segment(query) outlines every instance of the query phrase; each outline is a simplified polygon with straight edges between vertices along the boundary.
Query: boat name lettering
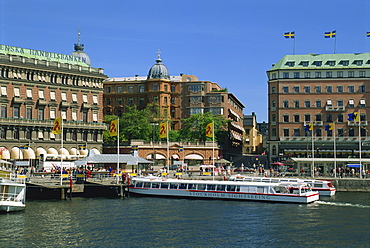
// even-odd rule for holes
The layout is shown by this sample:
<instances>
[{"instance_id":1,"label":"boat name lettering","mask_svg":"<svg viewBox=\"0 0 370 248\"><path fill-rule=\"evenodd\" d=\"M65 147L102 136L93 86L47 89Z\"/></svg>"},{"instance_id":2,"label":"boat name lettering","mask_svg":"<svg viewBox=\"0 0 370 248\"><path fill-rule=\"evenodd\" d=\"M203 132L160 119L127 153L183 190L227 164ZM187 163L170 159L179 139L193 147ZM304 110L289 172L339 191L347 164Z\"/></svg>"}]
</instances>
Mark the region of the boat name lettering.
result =
<instances>
[{"instance_id":1,"label":"boat name lettering","mask_svg":"<svg viewBox=\"0 0 370 248\"><path fill-rule=\"evenodd\" d=\"M225 198L244 199L248 199L265 200L269 200L270 198L270 196L266 195L259 195L245 194L241 194L223 193L203 192L190 192L190 196L209 197Z\"/></svg>"}]
</instances>

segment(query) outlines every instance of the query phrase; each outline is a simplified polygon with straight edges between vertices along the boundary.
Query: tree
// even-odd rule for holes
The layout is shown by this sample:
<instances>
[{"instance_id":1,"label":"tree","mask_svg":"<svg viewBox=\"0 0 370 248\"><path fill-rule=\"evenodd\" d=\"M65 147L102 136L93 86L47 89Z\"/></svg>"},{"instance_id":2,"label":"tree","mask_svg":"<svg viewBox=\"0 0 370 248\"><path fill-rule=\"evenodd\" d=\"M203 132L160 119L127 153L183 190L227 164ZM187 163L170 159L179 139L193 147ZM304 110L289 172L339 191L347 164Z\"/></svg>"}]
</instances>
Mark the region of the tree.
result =
<instances>
[{"instance_id":1,"label":"tree","mask_svg":"<svg viewBox=\"0 0 370 248\"><path fill-rule=\"evenodd\" d=\"M183 127L180 131L180 136L182 140L193 141L197 140L202 141L210 140L213 138L206 137L205 134L206 126L214 120L214 128L215 138L217 141L220 136L224 134L227 129L227 124L231 121L220 115L213 115L209 112L208 112L204 114L200 113L191 115L188 119L183 119Z\"/></svg>"}]
</instances>

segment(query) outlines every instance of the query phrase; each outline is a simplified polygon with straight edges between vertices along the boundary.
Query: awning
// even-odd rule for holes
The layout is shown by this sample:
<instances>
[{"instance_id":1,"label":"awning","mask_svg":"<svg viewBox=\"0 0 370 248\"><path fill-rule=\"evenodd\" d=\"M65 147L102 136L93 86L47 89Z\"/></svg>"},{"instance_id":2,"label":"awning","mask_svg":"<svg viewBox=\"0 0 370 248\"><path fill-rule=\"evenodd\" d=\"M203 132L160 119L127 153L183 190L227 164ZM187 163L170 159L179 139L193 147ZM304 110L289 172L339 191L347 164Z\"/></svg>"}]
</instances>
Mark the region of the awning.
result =
<instances>
[{"instance_id":1,"label":"awning","mask_svg":"<svg viewBox=\"0 0 370 248\"><path fill-rule=\"evenodd\" d=\"M0 147L1 157L1 159L10 159L10 154L9 150L5 147Z\"/></svg>"},{"instance_id":2,"label":"awning","mask_svg":"<svg viewBox=\"0 0 370 248\"><path fill-rule=\"evenodd\" d=\"M70 155L79 155L79 153L77 149L75 148L71 148L69 152Z\"/></svg>"},{"instance_id":3,"label":"awning","mask_svg":"<svg viewBox=\"0 0 370 248\"><path fill-rule=\"evenodd\" d=\"M50 148L47 150L47 154L58 155L58 153L56 149L54 148Z\"/></svg>"},{"instance_id":4,"label":"awning","mask_svg":"<svg viewBox=\"0 0 370 248\"><path fill-rule=\"evenodd\" d=\"M160 154L155 154L155 159L165 159L165 156L164 156ZM152 159L152 154L150 154L146 156L146 159Z\"/></svg>"},{"instance_id":5,"label":"awning","mask_svg":"<svg viewBox=\"0 0 370 248\"><path fill-rule=\"evenodd\" d=\"M96 156L96 154L101 154L99 150L95 148L93 148L92 150Z\"/></svg>"},{"instance_id":6,"label":"awning","mask_svg":"<svg viewBox=\"0 0 370 248\"><path fill-rule=\"evenodd\" d=\"M361 165L359 164L347 164L348 167L359 168L360 168Z\"/></svg>"},{"instance_id":7,"label":"awning","mask_svg":"<svg viewBox=\"0 0 370 248\"><path fill-rule=\"evenodd\" d=\"M46 155L47 153L45 149L41 147L38 147L36 150L36 156L40 156L41 154Z\"/></svg>"},{"instance_id":8,"label":"awning","mask_svg":"<svg viewBox=\"0 0 370 248\"><path fill-rule=\"evenodd\" d=\"M173 154L172 157L174 159L179 159L179 156L177 154Z\"/></svg>"},{"instance_id":9,"label":"awning","mask_svg":"<svg viewBox=\"0 0 370 248\"><path fill-rule=\"evenodd\" d=\"M60 155L70 155L68 150L66 148L62 148L59 150L60 152L59 151Z\"/></svg>"},{"instance_id":10,"label":"awning","mask_svg":"<svg viewBox=\"0 0 370 248\"><path fill-rule=\"evenodd\" d=\"M203 160L203 157L197 154L190 154L184 157L186 158L183 159L188 159L199 160Z\"/></svg>"},{"instance_id":11,"label":"awning","mask_svg":"<svg viewBox=\"0 0 370 248\"><path fill-rule=\"evenodd\" d=\"M23 154L18 147L13 147L11 150L10 155L11 159L23 159Z\"/></svg>"},{"instance_id":12,"label":"awning","mask_svg":"<svg viewBox=\"0 0 370 248\"><path fill-rule=\"evenodd\" d=\"M26 159L36 159L35 152L34 153L33 149L29 148L28 149L24 149L23 152L23 158Z\"/></svg>"}]
</instances>

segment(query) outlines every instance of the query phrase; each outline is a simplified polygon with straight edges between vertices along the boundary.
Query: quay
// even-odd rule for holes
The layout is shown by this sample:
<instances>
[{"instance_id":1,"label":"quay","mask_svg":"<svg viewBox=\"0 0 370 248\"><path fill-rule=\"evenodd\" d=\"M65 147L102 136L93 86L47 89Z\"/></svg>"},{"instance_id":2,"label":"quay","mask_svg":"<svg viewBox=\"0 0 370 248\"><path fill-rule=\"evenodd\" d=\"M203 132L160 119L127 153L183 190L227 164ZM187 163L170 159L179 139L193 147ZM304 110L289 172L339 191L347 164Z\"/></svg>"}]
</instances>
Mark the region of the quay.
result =
<instances>
[{"instance_id":1,"label":"quay","mask_svg":"<svg viewBox=\"0 0 370 248\"><path fill-rule=\"evenodd\" d=\"M76 175L72 178L72 185L68 175L62 174L62 180L60 179L60 175L52 173L38 173L27 179L27 191L26 195L27 199L37 199L41 200L60 199L67 199L70 197L107 197L111 198L128 196L128 188L127 179L123 182L121 178L118 182L117 180L117 176L105 173L94 173L88 177L84 174ZM370 178L361 179L355 178L315 177L315 179L331 180L337 192L370 192ZM182 173L171 171L167 176L170 178L193 179L200 180L216 180L220 181L224 180L228 180L229 176L225 175L213 175L210 173L201 173L198 171L190 171ZM146 175L152 174L159 175L159 173L151 173L147 171ZM252 176L259 176L255 174L246 174ZM291 175L286 175L283 177L294 177Z\"/></svg>"}]
</instances>

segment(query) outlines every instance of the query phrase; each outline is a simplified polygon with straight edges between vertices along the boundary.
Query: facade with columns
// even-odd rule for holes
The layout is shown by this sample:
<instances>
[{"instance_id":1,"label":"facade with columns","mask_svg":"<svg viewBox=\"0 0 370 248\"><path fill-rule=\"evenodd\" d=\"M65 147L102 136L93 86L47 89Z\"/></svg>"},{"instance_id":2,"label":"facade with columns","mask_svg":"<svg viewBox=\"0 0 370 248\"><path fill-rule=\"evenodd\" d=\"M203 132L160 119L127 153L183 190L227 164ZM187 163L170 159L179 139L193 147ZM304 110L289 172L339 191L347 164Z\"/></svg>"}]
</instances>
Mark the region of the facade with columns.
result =
<instances>
[{"instance_id":1,"label":"facade with columns","mask_svg":"<svg viewBox=\"0 0 370 248\"><path fill-rule=\"evenodd\" d=\"M76 51L69 55L60 54L5 45L0 45L0 150L0 158L4 160L27 160L34 164L41 157L49 155L64 155L77 158L87 155L86 148L101 151L103 140L103 131L106 130L106 125L102 123L103 119L102 105L103 101L103 82L107 77L101 68L92 68L88 57L83 51L83 45L79 43L74 45ZM63 117L63 135L51 133L54 121L57 117ZM61 149L61 139L63 139L63 149Z\"/></svg>"}]
</instances>

